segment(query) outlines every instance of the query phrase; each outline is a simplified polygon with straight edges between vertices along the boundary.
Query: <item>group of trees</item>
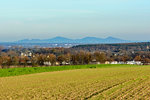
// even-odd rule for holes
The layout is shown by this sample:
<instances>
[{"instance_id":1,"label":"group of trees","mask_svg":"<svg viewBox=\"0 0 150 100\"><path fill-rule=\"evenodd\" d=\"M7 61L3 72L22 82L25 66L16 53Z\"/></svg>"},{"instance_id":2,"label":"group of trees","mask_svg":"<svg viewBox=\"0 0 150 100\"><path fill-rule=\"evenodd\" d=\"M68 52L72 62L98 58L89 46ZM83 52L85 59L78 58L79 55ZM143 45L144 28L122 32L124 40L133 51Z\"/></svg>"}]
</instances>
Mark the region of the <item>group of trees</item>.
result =
<instances>
[{"instance_id":1,"label":"group of trees","mask_svg":"<svg viewBox=\"0 0 150 100\"><path fill-rule=\"evenodd\" d=\"M50 62L52 66L53 65L56 65L56 61L59 65L71 64L72 65L87 64L91 63L94 59L98 62L104 63L106 59L106 57L105 53L101 52L96 52L92 53L83 51L71 53L62 54L56 55L48 53L44 54L34 54L31 56L25 56L20 55L13 51L10 51L6 53L1 53L0 58L0 66L3 68L15 66L17 67L18 66L42 66L46 65L43 63L47 62Z\"/></svg>"},{"instance_id":2,"label":"group of trees","mask_svg":"<svg viewBox=\"0 0 150 100\"><path fill-rule=\"evenodd\" d=\"M72 47L73 49L78 50L94 51L100 51L98 50L105 51L118 52L122 50L131 51L150 51L150 42L144 42L140 43L124 43L110 44L97 44L83 45L79 45Z\"/></svg>"},{"instance_id":3,"label":"group of trees","mask_svg":"<svg viewBox=\"0 0 150 100\"><path fill-rule=\"evenodd\" d=\"M69 64L73 65L86 64L95 63L93 62L105 63L105 61L121 61L125 62L127 61L131 61L135 60L136 61L140 61L144 63L145 64L150 64L150 52L148 51L134 51L128 50L130 51L122 50L116 51L107 50L103 51L99 50L95 51L96 50L91 50L91 51L86 49L80 50L75 49L71 48L15 48L5 49L1 47L0 48L0 64L1 68L6 68L14 66L18 67L23 66L23 67L30 66L44 66L46 65L45 62L50 62L51 65L62 65ZM33 54L31 55L21 55L21 53L27 54L25 53L30 52Z\"/></svg>"}]
</instances>

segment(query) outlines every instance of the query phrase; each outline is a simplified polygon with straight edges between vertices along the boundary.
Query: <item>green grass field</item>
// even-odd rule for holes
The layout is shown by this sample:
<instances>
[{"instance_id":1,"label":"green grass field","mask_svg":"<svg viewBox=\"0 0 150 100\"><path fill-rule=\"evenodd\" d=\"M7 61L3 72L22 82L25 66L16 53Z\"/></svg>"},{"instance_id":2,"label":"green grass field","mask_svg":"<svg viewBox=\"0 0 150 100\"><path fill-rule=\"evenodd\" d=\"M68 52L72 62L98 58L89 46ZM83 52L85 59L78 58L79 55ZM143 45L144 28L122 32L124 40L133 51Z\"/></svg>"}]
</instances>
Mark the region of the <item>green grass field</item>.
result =
<instances>
[{"instance_id":1,"label":"green grass field","mask_svg":"<svg viewBox=\"0 0 150 100\"><path fill-rule=\"evenodd\" d=\"M45 72L60 71L67 70L80 69L95 68L104 68L108 67L106 68L111 67L121 67L125 66L127 67L132 66L133 68L133 65L111 65L102 64L100 65L76 65L62 66L58 66L42 67L33 67L17 68L1 69L0 70L0 77L16 76L20 75L29 74L38 73ZM134 65L135 67L137 66L135 65Z\"/></svg>"},{"instance_id":2,"label":"green grass field","mask_svg":"<svg viewBox=\"0 0 150 100\"><path fill-rule=\"evenodd\" d=\"M81 66L71 66L49 67L26 68L3 69L0 70L0 100L72 100L70 99L77 100L87 100L85 99L94 100L115 100L127 100L125 99L131 100L135 100L139 99L142 100L149 99L150 95L150 66L146 66L126 65L83 65ZM18 76L13 76L15 75L20 75ZM27 74L25 75L22 74ZM5 76L10 76L8 77Z\"/></svg>"}]
</instances>

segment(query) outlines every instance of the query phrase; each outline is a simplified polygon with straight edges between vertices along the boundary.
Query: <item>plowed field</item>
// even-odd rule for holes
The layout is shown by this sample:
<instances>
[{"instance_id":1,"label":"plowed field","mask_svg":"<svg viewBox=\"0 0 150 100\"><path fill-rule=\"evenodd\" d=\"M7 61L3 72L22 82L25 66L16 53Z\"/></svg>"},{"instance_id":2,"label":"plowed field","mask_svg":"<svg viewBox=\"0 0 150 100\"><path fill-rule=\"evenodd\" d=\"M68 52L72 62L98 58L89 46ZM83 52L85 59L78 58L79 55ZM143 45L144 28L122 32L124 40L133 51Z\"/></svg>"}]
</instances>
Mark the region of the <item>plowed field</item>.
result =
<instances>
[{"instance_id":1,"label":"plowed field","mask_svg":"<svg viewBox=\"0 0 150 100\"><path fill-rule=\"evenodd\" d=\"M63 71L51 72L47 72L35 74L17 76L5 77L1 77L0 80L0 100L66 100L70 99L77 100L83 99L82 100L90 99L93 100L99 100L103 99L114 100L128 99L130 100L135 99L133 100L141 99L145 100L146 99L150 99L150 67L148 66L141 66L137 67L117 67L105 68L85 69L69 70Z\"/></svg>"}]
</instances>

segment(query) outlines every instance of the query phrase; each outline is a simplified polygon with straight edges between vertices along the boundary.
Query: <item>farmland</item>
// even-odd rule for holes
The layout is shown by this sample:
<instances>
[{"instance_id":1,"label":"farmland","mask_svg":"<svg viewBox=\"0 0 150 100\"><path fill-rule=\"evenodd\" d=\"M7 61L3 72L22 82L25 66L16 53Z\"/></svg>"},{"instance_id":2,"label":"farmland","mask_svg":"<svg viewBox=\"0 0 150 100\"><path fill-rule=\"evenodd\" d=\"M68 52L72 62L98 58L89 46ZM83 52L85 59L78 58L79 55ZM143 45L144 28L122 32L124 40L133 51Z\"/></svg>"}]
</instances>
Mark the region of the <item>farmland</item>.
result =
<instances>
[{"instance_id":1,"label":"farmland","mask_svg":"<svg viewBox=\"0 0 150 100\"><path fill-rule=\"evenodd\" d=\"M51 69L51 72L41 71L27 73L17 74L15 75L21 75L19 76L15 76L12 72L7 69L3 69L3 72L1 71L2 74L4 71L9 73L9 75L3 74L0 79L0 100L32 100L30 99L37 100L57 100L72 99L76 100L81 99L98 100L105 99L119 99L117 100L124 99L148 99L150 96L150 66L125 65L82 65L80 68L78 65L77 69L75 66L69 69L68 66L64 66L65 68L60 69L58 68L54 70ZM18 70L16 69L8 69L11 70ZM10 77L5 77L8 76Z\"/></svg>"},{"instance_id":2,"label":"farmland","mask_svg":"<svg viewBox=\"0 0 150 100\"><path fill-rule=\"evenodd\" d=\"M49 66L45 67L28 67L18 68L14 68L0 69L0 77L3 77L14 76L28 74L38 73L45 72L60 71L67 70L80 69L95 68L103 68L114 67L114 65L108 64L100 64L98 65L77 65L61 66L51 66L47 67ZM127 65L121 65L117 64L119 65L115 65L115 67L126 67L124 66L129 67L131 66ZM133 65L132 66L133 68Z\"/></svg>"}]
</instances>

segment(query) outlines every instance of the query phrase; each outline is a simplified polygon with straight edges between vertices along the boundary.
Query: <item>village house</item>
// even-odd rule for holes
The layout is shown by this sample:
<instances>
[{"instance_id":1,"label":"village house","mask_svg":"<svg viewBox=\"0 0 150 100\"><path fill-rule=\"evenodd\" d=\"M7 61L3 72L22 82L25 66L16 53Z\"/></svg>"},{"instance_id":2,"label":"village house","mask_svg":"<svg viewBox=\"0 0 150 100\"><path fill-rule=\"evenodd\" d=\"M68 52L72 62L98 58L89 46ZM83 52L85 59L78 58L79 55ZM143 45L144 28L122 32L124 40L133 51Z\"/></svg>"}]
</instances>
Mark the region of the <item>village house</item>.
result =
<instances>
[{"instance_id":1,"label":"village house","mask_svg":"<svg viewBox=\"0 0 150 100\"><path fill-rule=\"evenodd\" d=\"M60 64L65 65L70 65L70 63L65 61L64 61Z\"/></svg>"},{"instance_id":2,"label":"village house","mask_svg":"<svg viewBox=\"0 0 150 100\"><path fill-rule=\"evenodd\" d=\"M31 60L27 61L27 64L31 65L33 63L30 61Z\"/></svg>"},{"instance_id":3,"label":"village house","mask_svg":"<svg viewBox=\"0 0 150 100\"><path fill-rule=\"evenodd\" d=\"M105 61L105 64L110 64L110 62L109 61Z\"/></svg>"},{"instance_id":4,"label":"village house","mask_svg":"<svg viewBox=\"0 0 150 100\"><path fill-rule=\"evenodd\" d=\"M144 64L140 61L127 61L127 64L132 65L142 65Z\"/></svg>"},{"instance_id":5,"label":"village house","mask_svg":"<svg viewBox=\"0 0 150 100\"><path fill-rule=\"evenodd\" d=\"M43 65L50 66L52 65L51 62L47 61L43 63L45 64Z\"/></svg>"},{"instance_id":6,"label":"village house","mask_svg":"<svg viewBox=\"0 0 150 100\"><path fill-rule=\"evenodd\" d=\"M61 64L59 62L55 62L55 65L58 66Z\"/></svg>"},{"instance_id":7,"label":"village house","mask_svg":"<svg viewBox=\"0 0 150 100\"><path fill-rule=\"evenodd\" d=\"M137 65L142 65L144 64L140 61L129 61L125 62L121 61L117 62L118 61L111 61L113 62L106 61L105 64L124 64Z\"/></svg>"},{"instance_id":8,"label":"village house","mask_svg":"<svg viewBox=\"0 0 150 100\"><path fill-rule=\"evenodd\" d=\"M100 62L96 61L96 59L94 59L89 63L92 64L102 64Z\"/></svg>"},{"instance_id":9,"label":"village house","mask_svg":"<svg viewBox=\"0 0 150 100\"><path fill-rule=\"evenodd\" d=\"M140 61L136 61L136 64L138 65L142 65L144 64Z\"/></svg>"},{"instance_id":10,"label":"village house","mask_svg":"<svg viewBox=\"0 0 150 100\"><path fill-rule=\"evenodd\" d=\"M112 61L111 64L118 64L118 62L116 61Z\"/></svg>"},{"instance_id":11,"label":"village house","mask_svg":"<svg viewBox=\"0 0 150 100\"><path fill-rule=\"evenodd\" d=\"M126 62L120 61L119 60L118 64L126 64Z\"/></svg>"},{"instance_id":12,"label":"village house","mask_svg":"<svg viewBox=\"0 0 150 100\"><path fill-rule=\"evenodd\" d=\"M22 52L21 51L20 56L23 57L32 57L32 53L29 51L24 53Z\"/></svg>"}]
</instances>

